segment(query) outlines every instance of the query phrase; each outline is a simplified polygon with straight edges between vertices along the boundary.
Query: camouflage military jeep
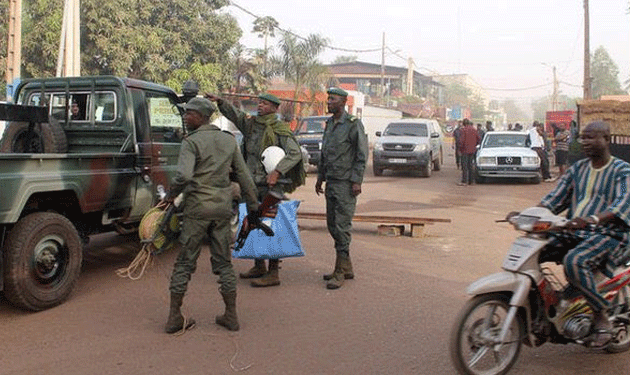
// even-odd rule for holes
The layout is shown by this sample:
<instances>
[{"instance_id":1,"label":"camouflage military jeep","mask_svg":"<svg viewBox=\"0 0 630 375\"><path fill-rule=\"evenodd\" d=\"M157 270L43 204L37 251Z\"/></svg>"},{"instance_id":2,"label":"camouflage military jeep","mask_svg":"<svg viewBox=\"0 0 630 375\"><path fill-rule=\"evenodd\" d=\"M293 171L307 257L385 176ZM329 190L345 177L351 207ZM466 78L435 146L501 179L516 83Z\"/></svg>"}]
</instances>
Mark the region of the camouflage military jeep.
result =
<instances>
[{"instance_id":1,"label":"camouflage military jeep","mask_svg":"<svg viewBox=\"0 0 630 375\"><path fill-rule=\"evenodd\" d=\"M115 230L123 234L134 231L143 215L157 202L158 186L166 189L176 167L180 144L185 131L176 93L167 87L137 80L106 76L94 77L53 78L25 80L16 88L15 105L0 104L0 120L8 120L0 144L0 251L1 289L12 304L30 310L42 310L62 303L71 292L81 269L83 245L87 243L89 235Z\"/></svg>"}]
</instances>

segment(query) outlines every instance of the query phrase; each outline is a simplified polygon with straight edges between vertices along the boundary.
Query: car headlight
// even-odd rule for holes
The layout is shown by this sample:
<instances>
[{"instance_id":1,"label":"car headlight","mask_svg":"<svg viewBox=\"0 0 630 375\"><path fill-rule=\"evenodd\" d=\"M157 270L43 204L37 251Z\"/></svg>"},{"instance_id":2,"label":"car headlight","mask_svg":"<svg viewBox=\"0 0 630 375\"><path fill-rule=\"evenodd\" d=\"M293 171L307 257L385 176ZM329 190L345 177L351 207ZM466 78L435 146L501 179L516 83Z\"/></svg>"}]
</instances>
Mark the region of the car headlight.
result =
<instances>
[{"instance_id":1,"label":"car headlight","mask_svg":"<svg viewBox=\"0 0 630 375\"><path fill-rule=\"evenodd\" d=\"M426 151L428 149L428 145L426 144L417 144L414 148L413 152L414 151L418 152L422 151Z\"/></svg>"},{"instance_id":2,"label":"car headlight","mask_svg":"<svg viewBox=\"0 0 630 375\"><path fill-rule=\"evenodd\" d=\"M477 160L477 165L497 165L497 162L496 157L478 157Z\"/></svg>"},{"instance_id":3,"label":"car headlight","mask_svg":"<svg viewBox=\"0 0 630 375\"><path fill-rule=\"evenodd\" d=\"M375 143L374 148L375 151L383 151L383 147L381 143Z\"/></svg>"},{"instance_id":4,"label":"car headlight","mask_svg":"<svg viewBox=\"0 0 630 375\"><path fill-rule=\"evenodd\" d=\"M531 156L527 157L523 157L522 159L522 163L523 165L527 165L534 166L539 164L539 158L536 156Z\"/></svg>"}]
</instances>

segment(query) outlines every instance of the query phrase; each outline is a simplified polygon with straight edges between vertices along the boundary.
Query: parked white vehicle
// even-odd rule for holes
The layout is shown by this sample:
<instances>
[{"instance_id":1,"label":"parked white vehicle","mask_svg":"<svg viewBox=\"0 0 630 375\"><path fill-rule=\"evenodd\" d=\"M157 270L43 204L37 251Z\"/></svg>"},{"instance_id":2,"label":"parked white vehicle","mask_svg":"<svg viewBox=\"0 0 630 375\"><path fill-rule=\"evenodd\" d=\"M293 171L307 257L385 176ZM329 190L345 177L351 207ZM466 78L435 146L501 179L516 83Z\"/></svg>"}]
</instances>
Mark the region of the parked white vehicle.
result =
<instances>
[{"instance_id":1,"label":"parked white vehicle","mask_svg":"<svg viewBox=\"0 0 630 375\"><path fill-rule=\"evenodd\" d=\"M534 150L530 149L527 140L527 132L503 131L494 131L486 133L478 149L476 157L476 179L478 183L483 183L486 179L493 178L524 178L534 183L540 183L541 179L540 166L540 160L537 154Z\"/></svg>"}]
</instances>

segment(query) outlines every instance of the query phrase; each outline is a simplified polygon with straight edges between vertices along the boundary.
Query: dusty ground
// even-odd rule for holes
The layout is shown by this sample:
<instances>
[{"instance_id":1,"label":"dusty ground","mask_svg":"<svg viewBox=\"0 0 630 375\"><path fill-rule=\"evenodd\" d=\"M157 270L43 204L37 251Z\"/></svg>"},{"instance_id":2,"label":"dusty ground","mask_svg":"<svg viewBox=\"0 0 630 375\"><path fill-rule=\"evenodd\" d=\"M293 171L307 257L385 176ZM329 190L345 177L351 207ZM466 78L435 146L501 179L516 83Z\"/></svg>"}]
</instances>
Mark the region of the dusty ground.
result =
<instances>
[{"instance_id":1,"label":"dusty ground","mask_svg":"<svg viewBox=\"0 0 630 375\"><path fill-rule=\"evenodd\" d=\"M207 255L202 256L185 301L184 312L197 320L197 328L181 336L169 336L162 332L168 309L168 281L175 252L161 255L140 281L132 281L116 277L115 270L128 264L139 246L129 238L113 235L96 236L87 250L83 271L75 292L64 305L39 313L22 312L1 301L0 309L0 374L231 374L237 372L248 374L453 374L448 354L448 335L456 313L465 302L464 287L476 278L498 270L507 247L517 234L506 223L494 223L509 211L533 205L550 188L550 184L533 185L504 182L468 187L456 187L458 173L449 154L445 168L428 179L401 173L388 173L376 179L368 169L356 213L449 218L453 223L428 226L421 238L377 236L376 223L355 223L352 249L356 278L337 291L326 290L320 275L332 269L334 258L331 240L322 221L300 221L301 237L306 256L282 262L280 287L254 290L245 280L239 280L238 310L242 330L233 334L214 324L214 316L222 312L222 304ZM547 346L536 349L524 348L513 374L629 373L628 354L608 356L575 346ZM301 210L324 212L324 199L314 194L314 174L310 174L307 184L291 197L302 201ZM252 261L234 260L236 271L241 272L250 267Z\"/></svg>"}]
</instances>

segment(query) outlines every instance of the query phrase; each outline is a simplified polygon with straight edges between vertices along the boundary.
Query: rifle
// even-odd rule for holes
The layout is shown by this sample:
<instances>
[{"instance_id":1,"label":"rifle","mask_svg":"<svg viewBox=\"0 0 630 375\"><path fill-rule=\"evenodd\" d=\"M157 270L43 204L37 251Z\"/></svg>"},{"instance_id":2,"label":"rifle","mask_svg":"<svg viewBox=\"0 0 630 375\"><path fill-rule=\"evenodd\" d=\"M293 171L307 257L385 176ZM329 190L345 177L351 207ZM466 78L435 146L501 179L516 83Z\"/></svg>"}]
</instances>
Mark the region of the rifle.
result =
<instances>
[{"instance_id":1,"label":"rifle","mask_svg":"<svg viewBox=\"0 0 630 375\"><path fill-rule=\"evenodd\" d=\"M255 220L249 220L249 216L244 218L235 244L234 251L238 251L243 247L250 232L255 229L260 229L268 236L273 236L274 234L273 230L259 219L262 217L274 217L277 212L276 207L277 203L286 198L284 195L276 192L271 191L267 193L255 214L251 217Z\"/></svg>"}]
</instances>

